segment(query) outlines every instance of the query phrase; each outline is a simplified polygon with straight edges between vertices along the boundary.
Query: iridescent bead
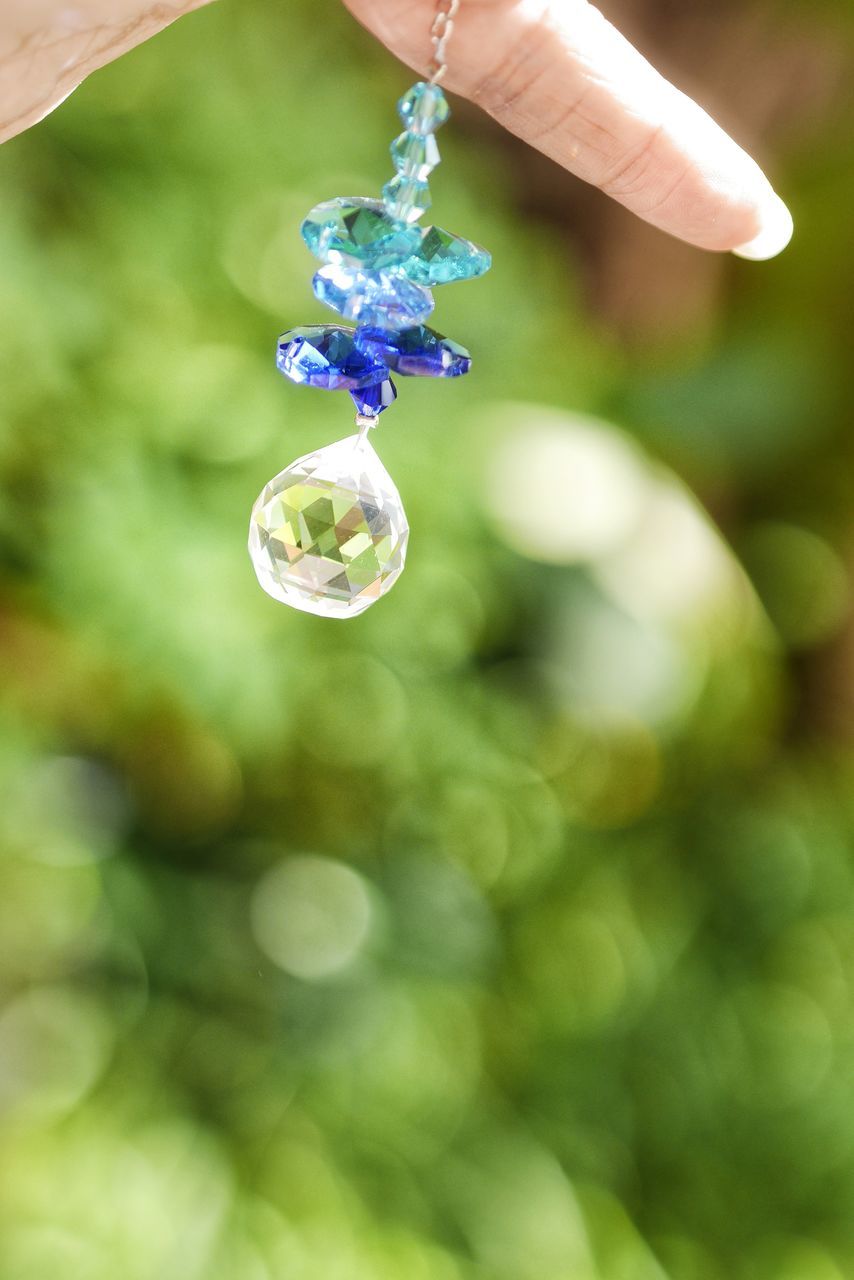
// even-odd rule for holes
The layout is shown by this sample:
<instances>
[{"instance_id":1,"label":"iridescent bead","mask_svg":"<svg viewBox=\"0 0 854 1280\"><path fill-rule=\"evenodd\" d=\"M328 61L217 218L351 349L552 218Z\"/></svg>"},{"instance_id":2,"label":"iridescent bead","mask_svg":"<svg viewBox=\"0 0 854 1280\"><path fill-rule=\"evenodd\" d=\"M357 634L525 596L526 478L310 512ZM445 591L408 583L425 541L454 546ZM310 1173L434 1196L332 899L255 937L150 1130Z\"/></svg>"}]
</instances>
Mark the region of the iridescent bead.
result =
<instances>
[{"instance_id":1,"label":"iridescent bead","mask_svg":"<svg viewBox=\"0 0 854 1280\"><path fill-rule=\"evenodd\" d=\"M277 349L277 366L284 375L296 383L329 390L353 390L370 385L386 375L386 367L380 358L376 358L355 343L355 329L334 325L321 326L306 326L288 331L280 337Z\"/></svg>"},{"instance_id":2,"label":"iridescent bead","mask_svg":"<svg viewBox=\"0 0 854 1280\"><path fill-rule=\"evenodd\" d=\"M383 186L383 199L386 210L395 218L408 223L416 222L432 204L428 183L399 174Z\"/></svg>"},{"instance_id":3,"label":"iridescent bead","mask_svg":"<svg viewBox=\"0 0 854 1280\"><path fill-rule=\"evenodd\" d=\"M433 135L422 136L408 131L398 136L392 143L390 149L391 155L398 172L405 177L425 181L434 168L440 163L440 155L438 145Z\"/></svg>"},{"instance_id":4,"label":"iridescent bead","mask_svg":"<svg viewBox=\"0 0 854 1280\"><path fill-rule=\"evenodd\" d=\"M387 376L381 381L349 392L359 414L368 417L376 417L391 405L397 397L397 391L391 378Z\"/></svg>"},{"instance_id":5,"label":"iridescent bead","mask_svg":"<svg viewBox=\"0 0 854 1280\"><path fill-rule=\"evenodd\" d=\"M403 376L454 377L467 374L471 366L471 356L463 346L422 325L399 331L393 331L367 326L360 327L356 333L356 343L373 359L381 361L390 369Z\"/></svg>"},{"instance_id":6,"label":"iridescent bead","mask_svg":"<svg viewBox=\"0 0 854 1280\"><path fill-rule=\"evenodd\" d=\"M403 122L412 132L424 135L432 133L449 120L451 112L443 91L438 85L422 82L418 82L398 101L398 112Z\"/></svg>"},{"instance_id":7,"label":"iridescent bead","mask_svg":"<svg viewBox=\"0 0 854 1280\"><path fill-rule=\"evenodd\" d=\"M423 322L432 313L434 302L431 293L410 280L401 269L385 268L374 271L329 264L316 273L312 284L316 297L349 320L390 329L404 329Z\"/></svg>"},{"instance_id":8,"label":"iridescent bead","mask_svg":"<svg viewBox=\"0 0 854 1280\"><path fill-rule=\"evenodd\" d=\"M301 226L301 234L310 251L323 262L342 263L362 263L376 268L399 260L417 249L420 232L391 215L382 201L360 197L338 197L320 204L311 210Z\"/></svg>"},{"instance_id":9,"label":"iridescent bead","mask_svg":"<svg viewBox=\"0 0 854 1280\"><path fill-rule=\"evenodd\" d=\"M491 255L485 248L436 226L424 228L420 244L415 253L403 263L403 268L410 279L426 287L475 278L489 270L491 266Z\"/></svg>"}]
</instances>

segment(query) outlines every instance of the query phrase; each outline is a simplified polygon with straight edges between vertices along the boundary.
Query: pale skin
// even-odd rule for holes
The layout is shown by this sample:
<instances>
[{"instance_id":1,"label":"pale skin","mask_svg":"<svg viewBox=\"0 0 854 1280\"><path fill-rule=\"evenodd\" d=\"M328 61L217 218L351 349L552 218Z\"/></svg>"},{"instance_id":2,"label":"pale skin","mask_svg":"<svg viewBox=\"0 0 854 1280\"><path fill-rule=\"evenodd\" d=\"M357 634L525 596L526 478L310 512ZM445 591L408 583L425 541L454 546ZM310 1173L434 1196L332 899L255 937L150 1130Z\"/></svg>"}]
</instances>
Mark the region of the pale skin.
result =
<instances>
[{"instance_id":1,"label":"pale skin","mask_svg":"<svg viewBox=\"0 0 854 1280\"><path fill-rule=\"evenodd\" d=\"M450 49L446 88L475 101L509 130L656 227L702 249L733 252L757 260L773 257L787 245L792 233L791 215L757 164L699 106L662 77L587 0L462 0ZM89 74L208 0L2 0L0 19L0 143L22 132L58 106ZM354 16L398 57L424 76L432 53L428 35L436 0L343 0Z\"/></svg>"}]
</instances>

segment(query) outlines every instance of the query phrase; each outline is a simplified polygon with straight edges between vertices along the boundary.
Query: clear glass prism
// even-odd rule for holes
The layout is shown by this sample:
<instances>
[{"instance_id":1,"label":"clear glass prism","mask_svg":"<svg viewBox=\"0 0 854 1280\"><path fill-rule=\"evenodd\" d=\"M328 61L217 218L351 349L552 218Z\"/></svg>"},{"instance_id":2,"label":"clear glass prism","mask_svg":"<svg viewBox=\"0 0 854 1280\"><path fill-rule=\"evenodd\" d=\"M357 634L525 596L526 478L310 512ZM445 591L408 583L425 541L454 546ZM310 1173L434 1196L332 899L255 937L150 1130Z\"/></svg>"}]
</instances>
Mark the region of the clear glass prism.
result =
<instances>
[{"instance_id":1,"label":"clear glass prism","mask_svg":"<svg viewBox=\"0 0 854 1280\"><path fill-rule=\"evenodd\" d=\"M365 434L356 434L298 459L267 484L252 509L248 550L261 587L274 599L319 616L335 618L355 617L391 589L404 567L409 530L400 495Z\"/></svg>"}]
</instances>

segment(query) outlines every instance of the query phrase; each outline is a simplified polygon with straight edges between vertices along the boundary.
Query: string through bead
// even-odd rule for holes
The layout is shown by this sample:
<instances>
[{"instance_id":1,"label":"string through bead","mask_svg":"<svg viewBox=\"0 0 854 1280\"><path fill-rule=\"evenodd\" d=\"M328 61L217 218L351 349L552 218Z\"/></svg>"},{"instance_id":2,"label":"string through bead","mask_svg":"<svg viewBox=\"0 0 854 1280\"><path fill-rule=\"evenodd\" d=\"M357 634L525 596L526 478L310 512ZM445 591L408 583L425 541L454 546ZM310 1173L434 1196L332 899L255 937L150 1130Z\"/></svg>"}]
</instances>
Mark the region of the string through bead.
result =
<instances>
[{"instance_id":1,"label":"string through bead","mask_svg":"<svg viewBox=\"0 0 854 1280\"><path fill-rule=\"evenodd\" d=\"M454 29L454 21L459 10L461 0L437 0L437 10L430 31L433 50L430 66L430 83L439 85L447 71L447 48Z\"/></svg>"}]
</instances>

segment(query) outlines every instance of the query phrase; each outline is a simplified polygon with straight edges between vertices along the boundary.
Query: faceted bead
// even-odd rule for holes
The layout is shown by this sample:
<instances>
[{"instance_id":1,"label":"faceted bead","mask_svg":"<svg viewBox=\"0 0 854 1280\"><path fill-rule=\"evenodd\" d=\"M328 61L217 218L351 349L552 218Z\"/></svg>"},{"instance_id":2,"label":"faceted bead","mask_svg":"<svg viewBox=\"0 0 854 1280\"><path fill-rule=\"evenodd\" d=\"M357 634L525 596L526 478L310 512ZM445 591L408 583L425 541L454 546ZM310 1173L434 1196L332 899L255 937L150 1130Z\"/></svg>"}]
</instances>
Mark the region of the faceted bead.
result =
<instances>
[{"instance_id":1,"label":"faceted bead","mask_svg":"<svg viewBox=\"0 0 854 1280\"><path fill-rule=\"evenodd\" d=\"M435 137L431 134L421 136L411 132L404 132L392 143L390 149L392 158L399 173L405 177L425 181L431 172L440 162L440 153Z\"/></svg>"},{"instance_id":2,"label":"faceted bead","mask_svg":"<svg viewBox=\"0 0 854 1280\"><path fill-rule=\"evenodd\" d=\"M416 222L431 205L432 202L427 182L398 175L383 186L383 197L386 210L395 218L408 223Z\"/></svg>"},{"instance_id":3,"label":"faceted bead","mask_svg":"<svg viewBox=\"0 0 854 1280\"><path fill-rule=\"evenodd\" d=\"M322 203L315 207L302 223L301 234L310 251L323 262L366 265L372 267L379 267L399 260L417 249L420 231L393 217L380 200L357 197L340 197Z\"/></svg>"},{"instance_id":4,"label":"faceted bead","mask_svg":"<svg viewBox=\"0 0 854 1280\"><path fill-rule=\"evenodd\" d=\"M475 243L435 226L424 228L420 244L414 254L403 263L403 268L411 280L427 287L478 277L490 269L492 260L490 252Z\"/></svg>"},{"instance_id":5,"label":"faceted bead","mask_svg":"<svg viewBox=\"0 0 854 1280\"><path fill-rule=\"evenodd\" d=\"M373 271L329 264L317 272L312 282L316 297L349 320L391 329L406 328L422 323L432 312L434 303L431 292L412 282L399 268L385 268Z\"/></svg>"},{"instance_id":6,"label":"faceted bead","mask_svg":"<svg viewBox=\"0 0 854 1280\"><path fill-rule=\"evenodd\" d=\"M395 486L367 438L354 435L297 460L267 484L253 507L249 540L250 555L261 586L271 597L304 611L328 617L346 618L361 613L392 587L404 567L408 536L407 520Z\"/></svg>"},{"instance_id":7,"label":"faceted bead","mask_svg":"<svg viewBox=\"0 0 854 1280\"><path fill-rule=\"evenodd\" d=\"M418 82L398 101L398 111L402 121L412 132L423 135L431 134L449 120L451 112L443 91L438 85L422 82Z\"/></svg>"},{"instance_id":8,"label":"faceted bead","mask_svg":"<svg viewBox=\"0 0 854 1280\"><path fill-rule=\"evenodd\" d=\"M455 377L467 374L471 366L471 356L465 348L428 327L421 325L397 332L373 327L361 327L357 330L356 341L371 357L383 361L387 367L403 376Z\"/></svg>"},{"instance_id":9,"label":"faceted bead","mask_svg":"<svg viewBox=\"0 0 854 1280\"><path fill-rule=\"evenodd\" d=\"M282 373L296 383L329 390L354 390L382 380L386 375L386 365L356 344L354 329L336 325L323 326L306 326L288 331L280 337L277 350L277 366Z\"/></svg>"},{"instance_id":10,"label":"faceted bead","mask_svg":"<svg viewBox=\"0 0 854 1280\"><path fill-rule=\"evenodd\" d=\"M387 376L382 381L359 389L350 390L350 394L359 414L368 417L376 417L391 405L397 397L397 391L392 379Z\"/></svg>"}]
</instances>

